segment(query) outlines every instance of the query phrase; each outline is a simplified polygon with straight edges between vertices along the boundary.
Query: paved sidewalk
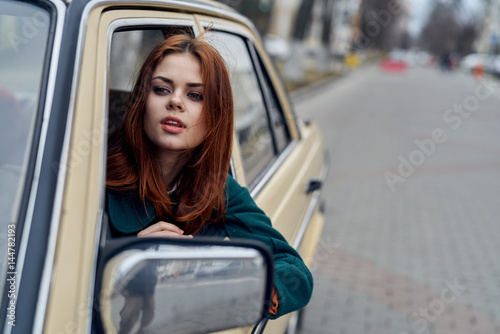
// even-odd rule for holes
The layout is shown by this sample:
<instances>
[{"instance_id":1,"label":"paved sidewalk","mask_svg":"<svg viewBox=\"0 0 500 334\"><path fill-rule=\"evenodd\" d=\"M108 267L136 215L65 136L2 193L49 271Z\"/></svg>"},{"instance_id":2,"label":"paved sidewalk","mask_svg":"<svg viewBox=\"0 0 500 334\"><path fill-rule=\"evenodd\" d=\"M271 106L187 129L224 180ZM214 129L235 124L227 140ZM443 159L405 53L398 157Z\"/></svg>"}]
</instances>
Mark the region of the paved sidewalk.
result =
<instances>
[{"instance_id":1,"label":"paved sidewalk","mask_svg":"<svg viewBox=\"0 0 500 334\"><path fill-rule=\"evenodd\" d=\"M315 287L314 295L306 311L301 334L346 333L412 334L421 333L444 334L491 334L500 333L500 240L500 88L473 107L474 97L483 86L464 73L443 74L430 69L423 70L413 69L404 75L383 74L376 67L357 72L318 90L318 94L301 94L301 100L296 103L299 116L313 118L322 127L331 157L332 167L325 192L327 221L314 264ZM404 182L394 182L392 191L385 174L389 171L397 175L401 158L415 162L411 175L403 177ZM455 105L468 106L470 116L449 120L457 112L448 112ZM434 129L441 129L446 138L442 143L430 143ZM416 145L415 141L427 143L428 152Z\"/></svg>"}]
</instances>

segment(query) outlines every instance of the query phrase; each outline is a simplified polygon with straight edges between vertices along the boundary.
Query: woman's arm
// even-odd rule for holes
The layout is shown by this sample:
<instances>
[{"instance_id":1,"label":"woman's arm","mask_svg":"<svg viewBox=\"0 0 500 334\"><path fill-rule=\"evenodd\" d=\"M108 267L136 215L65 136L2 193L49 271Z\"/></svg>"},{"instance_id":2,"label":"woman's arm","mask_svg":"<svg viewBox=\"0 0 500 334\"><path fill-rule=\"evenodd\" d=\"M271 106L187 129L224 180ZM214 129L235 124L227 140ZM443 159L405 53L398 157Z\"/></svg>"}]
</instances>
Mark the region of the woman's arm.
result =
<instances>
[{"instance_id":1,"label":"woman's arm","mask_svg":"<svg viewBox=\"0 0 500 334\"><path fill-rule=\"evenodd\" d=\"M289 245L285 238L276 230L272 226L270 220L261 209L257 206L246 188L241 186L229 175L226 183L227 195L226 221L224 228L229 238L236 238L257 240L267 245L274 256L274 286L278 299L278 307L275 315L268 314L267 317L273 319L285 314L302 308L309 302L313 287L313 279L310 272L295 249ZM273 302L269 302L272 309Z\"/></svg>"}]
</instances>

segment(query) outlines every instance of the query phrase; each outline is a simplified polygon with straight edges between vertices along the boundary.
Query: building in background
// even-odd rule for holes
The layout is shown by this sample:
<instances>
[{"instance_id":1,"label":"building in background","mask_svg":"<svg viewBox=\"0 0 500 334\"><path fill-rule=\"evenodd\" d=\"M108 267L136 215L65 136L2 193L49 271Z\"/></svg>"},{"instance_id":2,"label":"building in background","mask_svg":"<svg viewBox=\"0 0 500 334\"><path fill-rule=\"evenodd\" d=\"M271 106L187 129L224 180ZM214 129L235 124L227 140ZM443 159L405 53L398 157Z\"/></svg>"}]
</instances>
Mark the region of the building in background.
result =
<instances>
[{"instance_id":1,"label":"building in background","mask_svg":"<svg viewBox=\"0 0 500 334\"><path fill-rule=\"evenodd\" d=\"M253 23L260 34L265 35L269 29L269 25L271 24L271 12L272 12L275 0L215 0L225 4L246 16Z\"/></svg>"},{"instance_id":2,"label":"building in background","mask_svg":"<svg viewBox=\"0 0 500 334\"><path fill-rule=\"evenodd\" d=\"M360 7L360 0L337 0L334 5L334 24L333 31L334 31L332 43L332 52L336 55L345 55L351 52L353 40L358 39L360 19L359 13Z\"/></svg>"},{"instance_id":3,"label":"building in background","mask_svg":"<svg viewBox=\"0 0 500 334\"><path fill-rule=\"evenodd\" d=\"M292 30L292 25L294 22L298 7L299 7L301 0L274 0L273 8L271 14L271 18L269 26L269 30L265 33L275 36L288 40L291 38Z\"/></svg>"},{"instance_id":4,"label":"building in background","mask_svg":"<svg viewBox=\"0 0 500 334\"><path fill-rule=\"evenodd\" d=\"M335 0L333 3L333 10L332 19L333 23L331 27L332 31L330 44L332 54L344 54L348 53L351 47L352 41L356 36L359 19L360 0ZM293 26L301 0L275 0L270 22L268 34L290 41L292 37ZM323 1L307 0L305 1L315 1L312 12L312 22L308 33L305 39L306 43L312 47L319 47L321 38L321 26L323 23Z\"/></svg>"},{"instance_id":5,"label":"building in background","mask_svg":"<svg viewBox=\"0 0 500 334\"><path fill-rule=\"evenodd\" d=\"M477 50L479 53L492 54L500 54L500 0L484 0L484 21L483 30L479 41L477 46Z\"/></svg>"}]
</instances>

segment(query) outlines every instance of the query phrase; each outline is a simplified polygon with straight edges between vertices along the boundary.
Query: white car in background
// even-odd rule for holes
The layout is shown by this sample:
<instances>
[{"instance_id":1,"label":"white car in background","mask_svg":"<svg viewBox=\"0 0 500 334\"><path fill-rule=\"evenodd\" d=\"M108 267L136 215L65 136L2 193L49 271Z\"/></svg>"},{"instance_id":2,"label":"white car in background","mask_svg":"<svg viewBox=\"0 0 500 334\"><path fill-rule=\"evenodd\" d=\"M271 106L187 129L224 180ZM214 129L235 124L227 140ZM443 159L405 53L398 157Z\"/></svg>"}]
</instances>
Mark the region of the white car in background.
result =
<instances>
[{"instance_id":1,"label":"white car in background","mask_svg":"<svg viewBox=\"0 0 500 334\"><path fill-rule=\"evenodd\" d=\"M460 68L461 68L467 71L473 71L474 68L479 65L485 66L487 55L483 54L474 53L466 56L461 59L460 64Z\"/></svg>"}]
</instances>

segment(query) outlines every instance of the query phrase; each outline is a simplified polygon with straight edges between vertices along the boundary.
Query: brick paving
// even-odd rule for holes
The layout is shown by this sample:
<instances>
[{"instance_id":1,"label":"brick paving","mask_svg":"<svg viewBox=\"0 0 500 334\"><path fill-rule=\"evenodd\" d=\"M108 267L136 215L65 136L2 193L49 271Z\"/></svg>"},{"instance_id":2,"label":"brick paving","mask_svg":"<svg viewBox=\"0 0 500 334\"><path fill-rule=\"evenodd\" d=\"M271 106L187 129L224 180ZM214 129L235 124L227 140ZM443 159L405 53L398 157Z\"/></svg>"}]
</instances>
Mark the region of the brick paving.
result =
<instances>
[{"instance_id":1,"label":"brick paving","mask_svg":"<svg viewBox=\"0 0 500 334\"><path fill-rule=\"evenodd\" d=\"M384 74L374 67L367 67L316 91L303 93L295 100L298 116L311 118L319 123L323 130L332 165L325 191L326 209L326 222L314 267L315 288L312 300L306 309L301 334L352 333L414 334L418 333L441 334L500 334L500 233L500 86L496 86L494 93L479 102L467 118L462 117L460 125L445 118L448 109L471 102L481 84L461 72L444 74L432 69L412 69L404 75ZM431 138L434 129L441 129L447 140L441 143L434 143L435 147L403 182L396 183L392 192L383 173L390 171L396 174L400 156L407 160L418 158L416 140L423 142Z\"/></svg>"}]
</instances>

